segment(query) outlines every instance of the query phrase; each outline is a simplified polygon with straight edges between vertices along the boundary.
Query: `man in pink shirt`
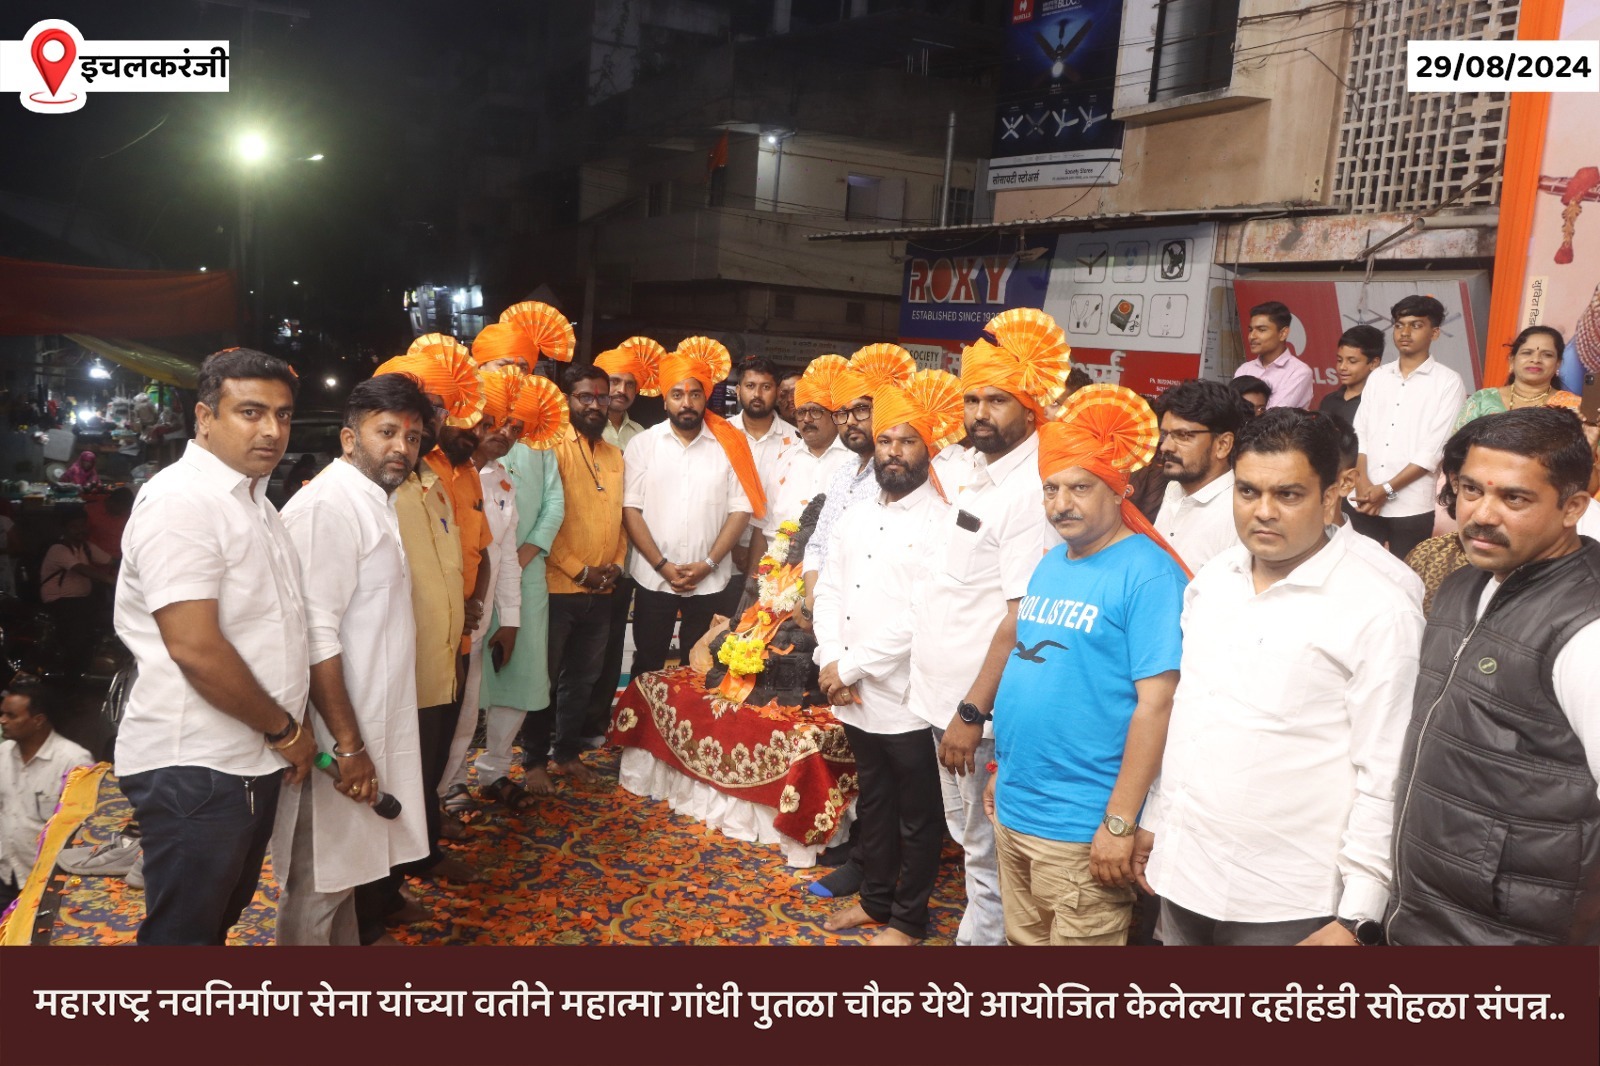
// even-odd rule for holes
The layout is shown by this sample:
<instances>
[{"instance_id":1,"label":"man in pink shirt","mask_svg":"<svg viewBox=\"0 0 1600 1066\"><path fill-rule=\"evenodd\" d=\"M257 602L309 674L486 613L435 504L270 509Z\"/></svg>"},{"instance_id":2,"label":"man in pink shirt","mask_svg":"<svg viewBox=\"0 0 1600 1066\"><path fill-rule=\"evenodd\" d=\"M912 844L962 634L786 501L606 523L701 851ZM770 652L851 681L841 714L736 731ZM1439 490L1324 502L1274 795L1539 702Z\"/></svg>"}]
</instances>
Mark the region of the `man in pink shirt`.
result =
<instances>
[{"instance_id":1,"label":"man in pink shirt","mask_svg":"<svg viewBox=\"0 0 1600 1066\"><path fill-rule=\"evenodd\" d=\"M1289 351L1287 343L1292 319L1291 311L1282 302L1270 301L1251 308L1246 340L1253 357L1236 368L1235 377L1249 375L1257 377L1266 382L1271 390L1267 406L1308 409L1313 395L1313 379L1310 367Z\"/></svg>"}]
</instances>

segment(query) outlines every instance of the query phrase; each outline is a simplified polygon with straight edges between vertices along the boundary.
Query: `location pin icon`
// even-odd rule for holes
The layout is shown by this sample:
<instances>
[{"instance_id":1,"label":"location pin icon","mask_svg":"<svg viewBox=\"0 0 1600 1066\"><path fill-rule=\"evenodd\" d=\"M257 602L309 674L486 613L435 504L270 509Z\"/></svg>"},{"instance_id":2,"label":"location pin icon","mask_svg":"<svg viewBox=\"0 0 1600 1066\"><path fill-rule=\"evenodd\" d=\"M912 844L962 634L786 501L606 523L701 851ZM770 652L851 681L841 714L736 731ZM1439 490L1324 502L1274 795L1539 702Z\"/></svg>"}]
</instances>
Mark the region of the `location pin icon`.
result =
<instances>
[{"instance_id":1,"label":"location pin icon","mask_svg":"<svg viewBox=\"0 0 1600 1066\"><path fill-rule=\"evenodd\" d=\"M32 59L50 91L52 98L56 95L76 56L75 42L69 33L58 28L52 28L39 33L32 42L31 51ZM53 61L44 57L45 44L53 41L59 42L63 50L61 57Z\"/></svg>"}]
</instances>

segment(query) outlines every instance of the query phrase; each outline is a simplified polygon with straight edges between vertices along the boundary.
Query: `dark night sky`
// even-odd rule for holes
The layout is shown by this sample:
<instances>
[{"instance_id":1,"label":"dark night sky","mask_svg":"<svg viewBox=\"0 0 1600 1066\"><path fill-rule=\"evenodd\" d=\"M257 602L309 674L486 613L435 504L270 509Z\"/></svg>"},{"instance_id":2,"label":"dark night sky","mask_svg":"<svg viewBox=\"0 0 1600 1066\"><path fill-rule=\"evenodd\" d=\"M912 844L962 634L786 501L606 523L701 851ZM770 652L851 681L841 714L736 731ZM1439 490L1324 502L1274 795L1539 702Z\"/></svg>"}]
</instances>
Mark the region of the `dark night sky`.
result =
<instances>
[{"instance_id":1,"label":"dark night sky","mask_svg":"<svg viewBox=\"0 0 1600 1066\"><path fill-rule=\"evenodd\" d=\"M296 314L333 334L344 348L359 340L388 343L404 334L399 292L428 273L448 273L450 264L431 261L427 224L448 225L452 167L448 123L427 115L428 92L415 89L417 73L504 31L502 2L441 5L410 0L282 0L312 14L294 22L280 15L257 13L253 65L241 47L242 9L198 0L56 0L0 5L0 37L17 41L38 18L65 18L87 39L229 39L235 57L229 94L92 94L81 112L46 117L0 101L0 136L8 161L0 173L0 189L74 206L110 236L172 268L225 267L238 208L238 165L230 153L235 135L247 126L264 130L281 160L262 171L257 223L264 240L269 312ZM319 152L328 157L318 164L291 161ZM433 141L432 150L417 152L417 135ZM164 125L130 147L125 146L165 118ZM56 258L71 259L71 250L56 247Z\"/></svg>"}]
</instances>

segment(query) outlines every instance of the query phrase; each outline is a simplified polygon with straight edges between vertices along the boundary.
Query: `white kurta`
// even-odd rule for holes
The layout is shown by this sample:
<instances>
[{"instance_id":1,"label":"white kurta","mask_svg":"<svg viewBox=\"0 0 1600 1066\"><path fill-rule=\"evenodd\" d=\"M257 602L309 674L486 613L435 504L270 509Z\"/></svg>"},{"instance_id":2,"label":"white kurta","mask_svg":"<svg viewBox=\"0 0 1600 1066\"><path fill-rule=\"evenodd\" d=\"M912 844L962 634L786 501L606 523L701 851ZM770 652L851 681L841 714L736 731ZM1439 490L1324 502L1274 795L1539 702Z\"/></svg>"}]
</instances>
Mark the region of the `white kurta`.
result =
<instances>
[{"instance_id":1,"label":"white kurta","mask_svg":"<svg viewBox=\"0 0 1600 1066\"><path fill-rule=\"evenodd\" d=\"M314 890L320 893L340 892L385 876L391 867L422 858L428 851L421 770L415 680L415 630L409 577L392 498L347 461L337 460L297 493L283 511L283 522L300 558L313 664L342 655L343 676L366 750L375 766L380 789L400 799L403 813L392 822L336 791L331 777L315 770L305 784L282 789L272 845L274 872L281 885L289 883L288 861L303 788L311 787L314 828ZM311 715L319 750L332 751L334 741L319 715Z\"/></svg>"}]
</instances>

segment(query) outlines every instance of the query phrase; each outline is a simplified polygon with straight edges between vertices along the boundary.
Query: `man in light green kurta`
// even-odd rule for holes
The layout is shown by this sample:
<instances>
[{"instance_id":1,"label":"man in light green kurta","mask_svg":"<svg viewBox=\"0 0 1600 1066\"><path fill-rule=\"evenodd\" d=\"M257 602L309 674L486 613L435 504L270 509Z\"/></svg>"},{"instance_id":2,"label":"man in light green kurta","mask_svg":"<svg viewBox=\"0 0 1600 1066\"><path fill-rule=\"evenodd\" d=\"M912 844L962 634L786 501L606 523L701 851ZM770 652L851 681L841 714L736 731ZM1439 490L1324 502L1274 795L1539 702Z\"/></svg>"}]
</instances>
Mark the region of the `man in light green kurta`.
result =
<instances>
[{"instance_id":1,"label":"man in light green kurta","mask_svg":"<svg viewBox=\"0 0 1600 1066\"><path fill-rule=\"evenodd\" d=\"M486 745L476 762L482 794L520 810L532 801L529 792L546 793L552 790L551 779L538 761L525 777L526 791L509 780L513 744L527 712L545 713L550 703L550 679L548 669L548 592L543 559L561 526L564 514L563 489L554 452L534 449L519 441L502 461L513 483L517 513L516 546L521 575L520 629L513 654L496 670L491 662L484 661L479 706L486 709ZM490 637L500 625L498 617L491 619Z\"/></svg>"}]
</instances>

